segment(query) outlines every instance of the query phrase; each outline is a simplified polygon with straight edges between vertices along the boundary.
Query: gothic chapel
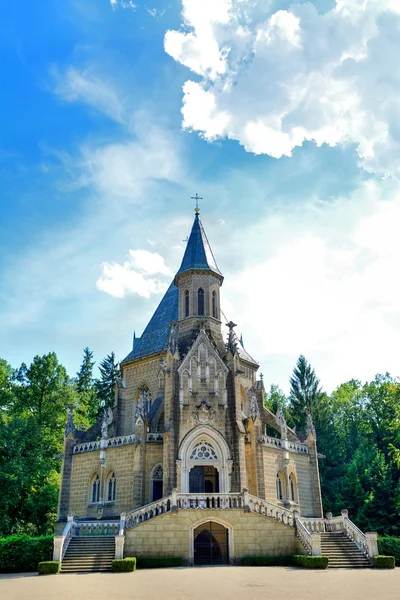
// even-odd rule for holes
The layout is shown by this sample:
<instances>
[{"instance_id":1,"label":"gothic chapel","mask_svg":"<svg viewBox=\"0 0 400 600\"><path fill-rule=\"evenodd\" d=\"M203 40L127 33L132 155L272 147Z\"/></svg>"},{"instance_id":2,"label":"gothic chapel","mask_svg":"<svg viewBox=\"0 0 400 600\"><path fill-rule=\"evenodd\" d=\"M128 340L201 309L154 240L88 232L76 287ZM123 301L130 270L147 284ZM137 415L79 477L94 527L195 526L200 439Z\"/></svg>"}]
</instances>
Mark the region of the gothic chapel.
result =
<instances>
[{"instance_id":1,"label":"gothic chapel","mask_svg":"<svg viewBox=\"0 0 400 600\"><path fill-rule=\"evenodd\" d=\"M67 570L72 548L89 537L117 557L140 556L180 556L185 564L239 564L246 555L318 554L310 530L323 521L315 431L309 416L307 432L298 435L288 427L282 414L275 415L265 408L262 377L256 377L259 365L245 349L235 333L235 324L222 320L220 296L224 278L218 267L196 208L195 218L180 268L141 337L134 339L132 350L121 363L121 376L116 390L115 405L88 431L75 429L72 411L66 428L64 454L54 557L62 560L63 570ZM227 343L223 337L223 328L227 333Z\"/></svg>"}]
</instances>

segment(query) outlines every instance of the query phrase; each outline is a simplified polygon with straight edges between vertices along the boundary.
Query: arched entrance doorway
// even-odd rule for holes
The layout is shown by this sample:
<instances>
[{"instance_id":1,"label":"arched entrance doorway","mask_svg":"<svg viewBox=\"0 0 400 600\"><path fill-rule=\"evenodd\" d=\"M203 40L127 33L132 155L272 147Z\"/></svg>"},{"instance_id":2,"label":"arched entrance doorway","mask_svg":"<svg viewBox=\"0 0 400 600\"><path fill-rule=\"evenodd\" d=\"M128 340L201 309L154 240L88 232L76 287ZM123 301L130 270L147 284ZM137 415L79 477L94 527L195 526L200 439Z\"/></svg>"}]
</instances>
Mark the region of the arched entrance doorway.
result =
<instances>
[{"instance_id":1,"label":"arched entrance doorway","mask_svg":"<svg viewBox=\"0 0 400 600\"><path fill-rule=\"evenodd\" d=\"M212 565L229 564L228 536L228 529L221 524L213 521L208 521L198 526L193 533L193 560L195 565Z\"/></svg>"},{"instance_id":2,"label":"arched entrance doorway","mask_svg":"<svg viewBox=\"0 0 400 600\"><path fill-rule=\"evenodd\" d=\"M195 466L191 468L189 475L189 493L199 493L206 494L219 493L219 474L216 468L212 466Z\"/></svg>"}]
</instances>

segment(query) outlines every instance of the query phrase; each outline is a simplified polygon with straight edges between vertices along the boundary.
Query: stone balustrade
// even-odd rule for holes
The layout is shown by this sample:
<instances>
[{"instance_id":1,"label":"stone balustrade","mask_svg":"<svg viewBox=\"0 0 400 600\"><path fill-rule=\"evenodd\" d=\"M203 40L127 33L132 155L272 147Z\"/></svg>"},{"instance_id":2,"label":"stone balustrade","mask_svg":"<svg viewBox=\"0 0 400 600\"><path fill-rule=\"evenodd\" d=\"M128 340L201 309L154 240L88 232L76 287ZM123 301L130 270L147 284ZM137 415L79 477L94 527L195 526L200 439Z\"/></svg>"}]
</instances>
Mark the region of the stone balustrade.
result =
<instances>
[{"instance_id":1,"label":"stone balustrade","mask_svg":"<svg viewBox=\"0 0 400 600\"><path fill-rule=\"evenodd\" d=\"M77 522L73 532L73 536L118 536L120 531L120 521L100 521L81 521Z\"/></svg>"},{"instance_id":2,"label":"stone balustrade","mask_svg":"<svg viewBox=\"0 0 400 600\"><path fill-rule=\"evenodd\" d=\"M326 531L326 519L322 518L313 518L299 517L303 526L304 526L309 533L322 533Z\"/></svg>"},{"instance_id":3,"label":"stone balustrade","mask_svg":"<svg viewBox=\"0 0 400 600\"><path fill-rule=\"evenodd\" d=\"M74 454L93 451L98 450L102 447L111 448L129 445L132 444L137 443L137 440L134 434L129 434L129 435L113 437L106 440L100 440L89 442L80 443L76 444L73 448L73 452ZM106 442L106 445L103 443Z\"/></svg>"},{"instance_id":4,"label":"stone balustrade","mask_svg":"<svg viewBox=\"0 0 400 600\"><path fill-rule=\"evenodd\" d=\"M124 526L125 530L136 526L143 522L170 511L172 506L172 496L169 496L124 514ZM122 525L122 517L120 522Z\"/></svg>"},{"instance_id":5,"label":"stone balustrade","mask_svg":"<svg viewBox=\"0 0 400 600\"><path fill-rule=\"evenodd\" d=\"M178 508L187 510L188 509L239 509L243 508L243 498L242 494L238 493L237 494L233 493L223 494L216 493L214 494L177 494L177 504Z\"/></svg>"},{"instance_id":6,"label":"stone balustrade","mask_svg":"<svg viewBox=\"0 0 400 600\"><path fill-rule=\"evenodd\" d=\"M246 504L252 512L266 516L286 525L293 526L294 524L294 515L293 511L278 506L256 496L251 495L244 491L244 496L245 508Z\"/></svg>"},{"instance_id":7,"label":"stone balustrade","mask_svg":"<svg viewBox=\"0 0 400 600\"><path fill-rule=\"evenodd\" d=\"M308 555L313 555L313 549L315 552L315 545L316 545L313 541L313 537L306 527L300 519L297 512L295 515L296 534L306 551ZM320 542L320 536L318 536L319 540ZM319 550L319 554L321 553Z\"/></svg>"},{"instance_id":8,"label":"stone balustrade","mask_svg":"<svg viewBox=\"0 0 400 600\"><path fill-rule=\"evenodd\" d=\"M147 442L151 442L162 443L163 441L163 433L148 433L147 436Z\"/></svg>"},{"instance_id":9,"label":"stone balustrade","mask_svg":"<svg viewBox=\"0 0 400 600\"><path fill-rule=\"evenodd\" d=\"M263 435L263 444L267 446L272 447L276 449L280 449L302 454L308 454L308 446L300 442L295 442L278 438L270 437L272 436Z\"/></svg>"}]
</instances>

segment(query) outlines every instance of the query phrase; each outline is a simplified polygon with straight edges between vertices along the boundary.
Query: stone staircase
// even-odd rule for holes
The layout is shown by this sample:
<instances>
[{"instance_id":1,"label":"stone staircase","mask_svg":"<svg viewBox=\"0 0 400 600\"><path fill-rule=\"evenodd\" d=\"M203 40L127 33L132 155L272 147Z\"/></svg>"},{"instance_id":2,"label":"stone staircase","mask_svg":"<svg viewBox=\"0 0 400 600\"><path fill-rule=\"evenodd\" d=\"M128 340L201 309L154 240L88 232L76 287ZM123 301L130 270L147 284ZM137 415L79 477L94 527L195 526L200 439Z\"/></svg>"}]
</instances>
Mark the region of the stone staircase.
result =
<instances>
[{"instance_id":1,"label":"stone staircase","mask_svg":"<svg viewBox=\"0 0 400 600\"><path fill-rule=\"evenodd\" d=\"M321 554L329 558L328 568L366 568L371 566L368 558L364 555L353 541L347 537L343 531L338 532L321 533Z\"/></svg>"},{"instance_id":2,"label":"stone staircase","mask_svg":"<svg viewBox=\"0 0 400 600\"><path fill-rule=\"evenodd\" d=\"M114 536L104 536L92 536L72 537L61 564L61 573L91 572L111 571L111 562L115 557L115 541Z\"/></svg>"}]
</instances>

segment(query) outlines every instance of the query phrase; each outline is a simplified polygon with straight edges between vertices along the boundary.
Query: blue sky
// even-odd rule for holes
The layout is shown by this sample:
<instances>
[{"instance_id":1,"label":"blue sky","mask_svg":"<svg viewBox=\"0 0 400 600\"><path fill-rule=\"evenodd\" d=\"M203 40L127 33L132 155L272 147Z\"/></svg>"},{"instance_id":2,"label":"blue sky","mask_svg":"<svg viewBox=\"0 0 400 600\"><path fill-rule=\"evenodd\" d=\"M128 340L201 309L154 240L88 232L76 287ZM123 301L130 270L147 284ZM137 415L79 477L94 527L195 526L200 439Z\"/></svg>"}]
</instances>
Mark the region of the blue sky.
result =
<instances>
[{"instance_id":1,"label":"blue sky","mask_svg":"<svg viewBox=\"0 0 400 600\"><path fill-rule=\"evenodd\" d=\"M267 384L274 382L285 388L298 354L305 353L328 391L349 378L370 379L377 372L399 373L400 299L397 273L400 259L399 128L400 106L399 93L400 7L395 0L288 2L276 0L190 0L145 3L116 0L73 0L57 3L47 0L7 4L2 9L0 42L2 93L0 97L0 354L14 366L54 349L72 376L79 367L83 347L89 345L98 361L113 349L120 360L129 352L134 328L139 336L179 265L193 218L192 194L202 195L201 217L225 280L222 292L222 309L243 334L246 348L259 362Z\"/></svg>"}]
</instances>

